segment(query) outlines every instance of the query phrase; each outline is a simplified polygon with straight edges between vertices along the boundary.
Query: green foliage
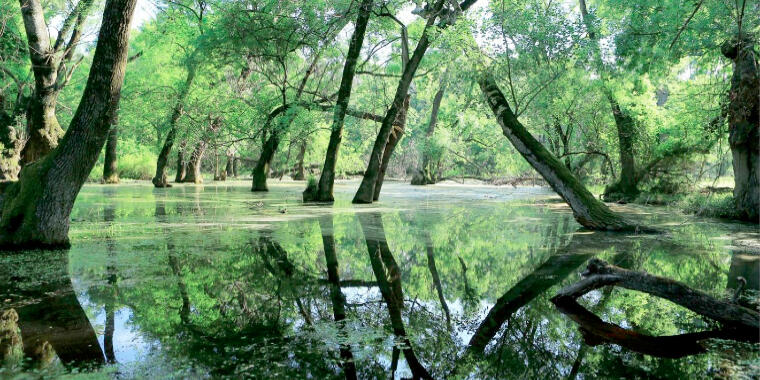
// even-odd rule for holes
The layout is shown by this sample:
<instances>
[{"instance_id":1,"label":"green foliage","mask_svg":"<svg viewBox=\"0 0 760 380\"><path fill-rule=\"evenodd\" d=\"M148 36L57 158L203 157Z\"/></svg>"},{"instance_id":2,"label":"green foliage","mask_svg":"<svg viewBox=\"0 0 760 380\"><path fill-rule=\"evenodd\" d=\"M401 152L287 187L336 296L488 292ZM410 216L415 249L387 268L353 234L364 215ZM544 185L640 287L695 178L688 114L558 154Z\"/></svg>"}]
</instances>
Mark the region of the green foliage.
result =
<instances>
[{"instance_id":1,"label":"green foliage","mask_svg":"<svg viewBox=\"0 0 760 380\"><path fill-rule=\"evenodd\" d=\"M697 193L684 197L680 202L680 206L686 213L700 216L733 219L741 219L737 211L732 194L707 194Z\"/></svg>"}]
</instances>

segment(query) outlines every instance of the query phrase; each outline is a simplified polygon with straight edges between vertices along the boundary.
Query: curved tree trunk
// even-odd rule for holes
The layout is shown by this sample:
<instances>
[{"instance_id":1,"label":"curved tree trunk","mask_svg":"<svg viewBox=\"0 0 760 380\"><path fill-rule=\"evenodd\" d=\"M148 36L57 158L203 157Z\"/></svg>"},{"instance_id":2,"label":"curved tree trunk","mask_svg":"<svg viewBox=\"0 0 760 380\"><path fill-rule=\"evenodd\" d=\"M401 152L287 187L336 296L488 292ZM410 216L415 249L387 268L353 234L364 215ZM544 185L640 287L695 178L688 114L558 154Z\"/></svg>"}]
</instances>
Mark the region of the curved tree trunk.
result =
<instances>
[{"instance_id":1,"label":"curved tree trunk","mask_svg":"<svg viewBox=\"0 0 760 380\"><path fill-rule=\"evenodd\" d=\"M203 180L201 170L203 157L208 146L209 141L212 139L213 135L217 133L221 126L221 118L217 117L215 118L210 118L210 123L198 142L187 164L186 176L182 182L199 184L203 183Z\"/></svg>"},{"instance_id":2,"label":"curved tree trunk","mask_svg":"<svg viewBox=\"0 0 760 380\"><path fill-rule=\"evenodd\" d=\"M734 201L741 218L755 223L759 223L760 213L760 97L760 73L758 69L759 64L753 45L747 39L741 40L735 39L724 44L722 48L722 53L734 62L733 73L729 95L729 141L732 153L735 185L734 190Z\"/></svg>"},{"instance_id":3,"label":"curved tree trunk","mask_svg":"<svg viewBox=\"0 0 760 380\"><path fill-rule=\"evenodd\" d=\"M400 141L404 134L407 112L409 107L410 97L408 94L404 101L404 104L397 116L396 123L391 134L384 150L382 162L380 167L380 171L378 174L374 189L373 201L378 200L381 189L389 162L395 149L395 148Z\"/></svg>"},{"instance_id":4,"label":"curved tree trunk","mask_svg":"<svg viewBox=\"0 0 760 380\"><path fill-rule=\"evenodd\" d=\"M333 191L335 172L339 149L342 138L343 125L350 98L358 58L360 54L373 2L372 0L363 0L360 6L357 19L344 66L333 117L330 137L323 167L316 192L309 188L304 192L315 193L314 201L329 202L334 201Z\"/></svg>"},{"instance_id":5,"label":"curved tree trunk","mask_svg":"<svg viewBox=\"0 0 760 380\"><path fill-rule=\"evenodd\" d=\"M118 133L118 114L115 112L111 125L106 144L104 161L103 182L107 184L119 184L119 177L117 161L118 153L117 155Z\"/></svg>"},{"instance_id":6,"label":"curved tree trunk","mask_svg":"<svg viewBox=\"0 0 760 380\"><path fill-rule=\"evenodd\" d=\"M55 247L68 246L69 217L76 197L96 162L107 136L113 115L117 108L126 64L130 21L135 7L136 0L107 0L100 32L89 77L82 98L68 129L57 149L43 159L27 166L22 170L19 181L9 186L0 198L2 213L0 220L0 248L15 249L26 247Z\"/></svg>"},{"instance_id":7,"label":"curved tree trunk","mask_svg":"<svg viewBox=\"0 0 760 380\"><path fill-rule=\"evenodd\" d=\"M540 143L533 137L517 119L495 81L490 75L486 74L481 77L480 87L504 134L518 151L531 165L568 204L572 209L576 220L586 228L598 230L636 230L637 228L621 216L611 211L606 205L595 198L576 177L572 174L568 168L555 157Z\"/></svg>"},{"instance_id":8,"label":"curved tree trunk","mask_svg":"<svg viewBox=\"0 0 760 380\"><path fill-rule=\"evenodd\" d=\"M260 156L253 171L253 180L252 191L257 192L261 191L265 192L268 191L267 182L267 178L272 160L280 142L278 131L272 131L269 136L264 145Z\"/></svg>"},{"instance_id":9,"label":"curved tree trunk","mask_svg":"<svg viewBox=\"0 0 760 380\"><path fill-rule=\"evenodd\" d=\"M188 94L196 74L195 61L189 63L187 74L184 85L180 90L178 98L173 110L169 123L170 128L158 157L157 162L156 173L152 181L155 187L170 187L167 177L167 165L177 132L177 123L183 112L184 102Z\"/></svg>"}]
</instances>

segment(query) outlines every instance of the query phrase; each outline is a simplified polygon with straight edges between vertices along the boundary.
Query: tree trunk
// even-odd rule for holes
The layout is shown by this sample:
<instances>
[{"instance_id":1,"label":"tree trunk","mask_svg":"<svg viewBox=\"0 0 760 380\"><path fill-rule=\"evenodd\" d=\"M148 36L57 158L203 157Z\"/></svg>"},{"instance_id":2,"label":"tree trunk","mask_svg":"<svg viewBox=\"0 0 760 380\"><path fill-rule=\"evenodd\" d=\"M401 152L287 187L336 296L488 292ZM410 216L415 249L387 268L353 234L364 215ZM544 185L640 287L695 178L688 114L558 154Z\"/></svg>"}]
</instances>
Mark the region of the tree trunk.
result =
<instances>
[{"instance_id":1,"label":"tree trunk","mask_svg":"<svg viewBox=\"0 0 760 380\"><path fill-rule=\"evenodd\" d=\"M439 89L434 96L430 118L425 138L425 145L422 151L422 161L421 166L414 174L411 185L421 185L434 184L436 181L437 175L431 167L431 159L430 144L436 128L441 103L445 92L447 72L445 72Z\"/></svg>"},{"instance_id":2,"label":"tree trunk","mask_svg":"<svg viewBox=\"0 0 760 380\"><path fill-rule=\"evenodd\" d=\"M503 133L517 150L531 165L568 204L572 209L576 220L586 228L598 230L636 230L637 227L628 222L621 216L613 212L603 203L597 200L573 174L527 131L517 119L495 81L490 75L486 74L481 77L480 86L490 107L502 128Z\"/></svg>"},{"instance_id":3,"label":"tree trunk","mask_svg":"<svg viewBox=\"0 0 760 380\"><path fill-rule=\"evenodd\" d=\"M228 177L233 175L233 166L234 156L228 154L225 169L223 173L223 179L221 180L226 180L227 178Z\"/></svg>"},{"instance_id":4,"label":"tree trunk","mask_svg":"<svg viewBox=\"0 0 760 380\"><path fill-rule=\"evenodd\" d=\"M607 187L604 192L604 199L607 201L616 201L620 200L628 202L632 201L638 196L640 192L637 186L638 180L635 168L633 146L635 130L635 121L628 112L622 109L619 104L611 94L608 94L608 98L616 124L619 147L621 170L620 177L617 182Z\"/></svg>"},{"instance_id":5,"label":"tree trunk","mask_svg":"<svg viewBox=\"0 0 760 380\"><path fill-rule=\"evenodd\" d=\"M100 32L89 77L79 106L58 148L44 158L23 168L19 180L7 188L0 199L2 210L0 221L0 247L7 249L17 249L25 247L69 247L68 233L70 213L77 195L96 162L107 136L113 115L117 108L126 64L130 21L135 7L136 0L107 0Z\"/></svg>"},{"instance_id":6,"label":"tree trunk","mask_svg":"<svg viewBox=\"0 0 760 380\"><path fill-rule=\"evenodd\" d=\"M23 147L23 143L16 128L14 126L16 120L15 113L8 114L0 110L0 180L17 180L20 167L20 154ZM0 103L1 108L3 103Z\"/></svg>"},{"instance_id":7,"label":"tree trunk","mask_svg":"<svg viewBox=\"0 0 760 380\"><path fill-rule=\"evenodd\" d=\"M307 141L303 140L299 145L299 151L296 159L296 163L293 168L294 173L292 177L293 180L298 180L300 181L305 179L305 175L304 160L307 148Z\"/></svg>"},{"instance_id":8,"label":"tree trunk","mask_svg":"<svg viewBox=\"0 0 760 380\"><path fill-rule=\"evenodd\" d=\"M239 157L235 156L233 156L232 173L235 178L239 177L238 176L238 169L240 164L240 160Z\"/></svg>"},{"instance_id":9,"label":"tree trunk","mask_svg":"<svg viewBox=\"0 0 760 380\"><path fill-rule=\"evenodd\" d=\"M314 201L329 202L334 201L333 190L335 175L335 170L338 157L339 148L342 138L343 125L350 98L358 58L360 54L373 2L372 0L362 0L358 14L357 19L344 66L333 117L330 137L324 163ZM307 189L308 193L314 190Z\"/></svg>"},{"instance_id":10,"label":"tree trunk","mask_svg":"<svg viewBox=\"0 0 760 380\"><path fill-rule=\"evenodd\" d=\"M433 5L425 27L412 56L405 66L395 94L394 99L383 120L371 153L368 165L358 190L353 199L352 203L371 203L375 198L375 188L381 173L384 152L392 131L394 122L397 116L402 109L410 86L417 69L427 49L431 43L430 37L431 29L435 28L435 21L447 1L439 0ZM464 1L460 11L465 10L475 2ZM437 29L445 29L452 21L442 21Z\"/></svg>"},{"instance_id":11,"label":"tree trunk","mask_svg":"<svg viewBox=\"0 0 760 380\"><path fill-rule=\"evenodd\" d=\"M378 200L381 189L389 162L395 148L400 141L404 134L407 112L409 107L410 97L408 94L404 101L404 105L398 114L396 119L397 125L395 125L384 150L383 157L376 183L375 182L373 200L374 201Z\"/></svg>"},{"instance_id":12,"label":"tree trunk","mask_svg":"<svg viewBox=\"0 0 760 380\"><path fill-rule=\"evenodd\" d=\"M167 165L177 132L177 123L183 112L184 102L188 94L196 74L195 62L193 60L189 65L184 85L180 90L178 98L173 110L169 123L170 128L158 157L157 164L156 173L152 181L155 187L171 187L167 178Z\"/></svg>"},{"instance_id":13,"label":"tree trunk","mask_svg":"<svg viewBox=\"0 0 760 380\"><path fill-rule=\"evenodd\" d=\"M115 111L114 117L112 121L106 144L104 161L103 182L107 184L119 184L119 177L117 161L118 127L118 111Z\"/></svg>"},{"instance_id":14,"label":"tree trunk","mask_svg":"<svg viewBox=\"0 0 760 380\"><path fill-rule=\"evenodd\" d=\"M758 69L758 60L755 54L753 44L746 38L741 40L736 38L722 45L722 54L734 62L733 73L729 95L729 141L732 153L735 185L734 190L734 201L741 218L755 223L759 223L760 201L760 101L760 73Z\"/></svg>"},{"instance_id":15,"label":"tree trunk","mask_svg":"<svg viewBox=\"0 0 760 380\"><path fill-rule=\"evenodd\" d=\"M27 126L29 138L21 153L21 166L37 161L55 148L64 133L59 124L55 114L58 95L69 79L73 71L79 65L74 62L68 70L65 63L71 60L82 33L83 24L92 5L93 0L81 0L63 21L61 28L55 42L51 44L41 3L39 0L19 0L29 48L29 55L35 80L35 88L27 108ZM68 43L63 42L71 31Z\"/></svg>"},{"instance_id":16,"label":"tree trunk","mask_svg":"<svg viewBox=\"0 0 760 380\"><path fill-rule=\"evenodd\" d=\"M264 192L268 191L267 182L267 178L272 160L280 142L279 135L279 131L272 131L269 136L264 145L260 156L253 171L253 180L252 191L257 192L261 191Z\"/></svg>"},{"instance_id":17,"label":"tree trunk","mask_svg":"<svg viewBox=\"0 0 760 380\"><path fill-rule=\"evenodd\" d=\"M195 148L190 157L190 159L187 163L187 168L185 177L182 182L187 183L192 183L199 184L203 183L201 168L202 161L205 151L207 147L207 142L204 140L202 140L197 143Z\"/></svg>"},{"instance_id":18,"label":"tree trunk","mask_svg":"<svg viewBox=\"0 0 760 380\"><path fill-rule=\"evenodd\" d=\"M176 170L175 183L179 183L183 182L186 176L187 170L187 163L184 156L187 142L184 140L180 142L179 147L177 151L177 166Z\"/></svg>"}]
</instances>

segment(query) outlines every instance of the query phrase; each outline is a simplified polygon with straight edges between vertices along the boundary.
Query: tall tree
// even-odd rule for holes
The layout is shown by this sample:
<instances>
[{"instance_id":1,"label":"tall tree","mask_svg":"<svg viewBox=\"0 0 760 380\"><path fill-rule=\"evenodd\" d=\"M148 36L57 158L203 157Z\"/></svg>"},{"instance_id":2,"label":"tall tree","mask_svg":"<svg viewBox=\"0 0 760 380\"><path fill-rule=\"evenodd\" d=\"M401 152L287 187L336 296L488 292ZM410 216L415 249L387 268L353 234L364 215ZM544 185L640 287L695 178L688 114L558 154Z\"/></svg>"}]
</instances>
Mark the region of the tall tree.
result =
<instances>
[{"instance_id":1,"label":"tall tree","mask_svg":"<svg viewBox=\"0 0 760 380\"><path fill-rule=\"evenodd\" d=\"M135 8L136 0L107 0L97 44L89 77L79 106L59 146L44 158L23 168L19 180L6 187L0 198L2 213L0 217L0 247L7 249L16 249L24 247L68 247L69 217L76 197L96 162L107 136L113 115L118 106L126 63L131 19Z\"/></svg>"},{"instance_id":2,"label":"tall tree","mask_svg":"<svg viewBox=\"0 0 760 380\"><path fill-rule=\"evenodd\" d=\"M342 138L344 121L350 99L357 62L363 43L373 1L369 0L363 0L360 6L356 22L345 61L333 117L331 132L326 155L317 190L313 200L327 202L334 201L333 191L335 172L339 149ZM307 189L304 193L304 200L311 200L308 195L315 192L311 189Z\"/></svg>"},{"instance_id":3,"label":"tall tree","mask_svg":"<svg viewBox=\"0 0 760 380\"><path fill-rule=\"evenodd\" d=\"M72 63L73 56L82 35L85 21L93 4L93 0L80 0L74 8L64 19L56 40L51 43L41 0L19 0L24 23L35 82L34 92L27 109L27 126L29 137L21 153L22 164L27 164L35 161L47 154L58 145L58 141L63 133L56 116L57 98L62 88L66 86L81 59Z\"/></svg>"},{"instance_id":4,"label":"tall tree","mask_svg":"<svg viewBox=\"0 0 760 380\"><path fill-rule=\"evenodd\" d=\"M436 20L441 19L436 29L444 29L450 25L460 13L470 8L477 0L466 0L452 9L448 9L449 2L445 0L437 0L433 5L425 8L421 14L428 18L422 34L408 63L404 69L395 93L393 101L384 118L371 152L369 162L361 183L353 199L352 203L372 203L375 198L375 190L381 170L383 155L397 117L399 113L403 108L412 80L421 61L432 42L431 35L436 27Z\"/></svg>"}]
</instances>

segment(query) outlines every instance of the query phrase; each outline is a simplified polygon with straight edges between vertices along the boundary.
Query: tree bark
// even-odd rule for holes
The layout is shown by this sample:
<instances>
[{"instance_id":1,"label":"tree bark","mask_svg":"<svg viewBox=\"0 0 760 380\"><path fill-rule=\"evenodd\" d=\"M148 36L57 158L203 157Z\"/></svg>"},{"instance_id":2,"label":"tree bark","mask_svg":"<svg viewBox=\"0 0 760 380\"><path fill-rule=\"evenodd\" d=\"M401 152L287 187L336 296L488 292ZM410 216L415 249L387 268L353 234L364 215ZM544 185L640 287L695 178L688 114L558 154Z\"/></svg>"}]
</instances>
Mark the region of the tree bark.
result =
<instances>
[{"instance_id":1,"label":"tree bark","mask_svg":"<svg viewBox=\"0 0 760 380\"><path fill-rule=\"evenodd\" d=\"M620 200L628 202L632 201L638 196L640 192L637 186L638 179L635 167L635 163L633 147L635 130L635 121L627 111L623 110L612 95L608 94L608 100L610 104L615 122L617 131L621 169L620 177L617 182L607 187L604 192L604 199L607 201L616 201Z\"/></svg>"},{"instance_id":2,"label":"tree bark","mask_svg":"<svg viewBox=\"0 0 760 380\"><path fill-rule=\"evenodd\" d=\"M293 170L294 173L292 177L293 180L298 180L300 181L305 179L305 175L304 160L307 148L307 142L305 139L299 143L299 150Z\"/></svg>"},{"instance_id":3,"label":"tree bark","mask_svg":"<svg viewBox=\"0 0 760 380\"><path fill-rule=\"evenodd\" d=\"M488 73L480 78L480 86L488 104L493 112L502 128L503 133L518 151L531 165L568 204L572 208L576 221L587 228L597 230L626 231L638 230L638 227L632 224L619 215L610 210L605 204L597 200L573 174L527 131L517 119L495 81Z\"/></svg>"},{"instance_id":4,"label":"tree bark","mask_svg":"<svg viewBox=\"0 0 760 380\"><path fill-rule=\"evenodd\" d=\"M77 195L96 162L107 136L113 115L117 108L126 64L130 21L135 7L136 0L107 0L100 32L89 77L82 98L68 129L57 149L43 159L27 166L22 170L19 181L14 183L7 188L0 199L3 214L0 218L0 247L6 249L17 249L25 247L69 247L68 233L70 213Z\"/></svg>"},{"instance_id":5,"label":"tree bark","mask_svg":"<svg viewBox=\"0 0 760 380\"><path fill-rule=\"evenodd\" d=\"M183 182L186 176L187 170L187 164L184 154L187 147L187 144L185 140L182 140L177 151L177 166L176 170L175 183L179 183Z\"/></svg>"},{"instance_id":6,"label":"tree bark","mask_svg":"<svg viewBox=\"0 0 760 380\"><path fill-rule=\"evenodd\" d=\"M119 184L119 177L117 161L118 159L117 147L118 141L118 111L115 111L108 136L105 149L104 165L103 178L103 182L107 184Z\"/></svg>"},{"instance_id":7,"label":"tree bark","mask_svg":"<svg viewBox=\"0 0 760 380\"><path fill-rule=\"evenodd\" d=\"M759 64L753 45L749 39L736 38L722 45L722 54L734 62L729 97L729 140L733 158L734 180L734 201L741 218L758 224L760 216L760 98L760 72L758 68Z\"/></svg>"},{"instance_id":8,"label":"tree bark","mask_svg":"<svg viewBox=\"0 0 760 380\"><path fill-rule=\"evenodd\" d=\"M313 201L330 202L334 201L333 190L335 175L335 169L338 157L339 148L342 138L343 125L350 98L357 62L362 46L373 2L372 0L362 0L358 14L342 74L341 82L338 93L338 97L335 105L330 137L323 167L316 192L310 189L305 190L310 193L315 193Z\"/></svg>"},{"instance_id":9,"label":"tree bark","mask_svg":"<svg viewBox=\"0 0 760 380\"><path fill-rule=\"evenodd\" d=\"M397 115L396 126L394 126L383 153L381 165L374 188L373 202L374 201L378 200L388 165L396 146L400 141L404 133L407 113L410 101L410 95L407 95L404 101L402 108Z\"/></svg>"},{"instance_id":10,"label":"tree bark","mask_svg":"<svg viewBox=\"0 0 760 380\"><path fill-rule=\"evenodd\" d=\"M446 88L447 72L446 72L441 82L439 89L434 96L429 123L426 131L425 140L425 145L422 151L422 159L421 166L414 175L412 181L411 185L421 185L434 184L438 176L431 167L431 158L430 146L432 137L433 137L438 120L438 116L440 108Z\"/></svg>"},{"instance_id":11,"label":"tree bark","mask_svg":"<svg viewBox=\"0 0 760 380\"><path fill-rule=\"evenodd\" d=\"M70 61L81 36L83 24L92 5L93 0L81 0L65 19L55 42L51 45L42 6L40 0L19 0L29 48L29 53L35 80L35 87L27 109L27 126L29 138L21 152L21 164L26 165L39 159L54 149L64 133L55 115L58 95L66 84L77 64L73 64L68 71L63 63ZM71 31L70 39L67 44L63 42Z\"/></svg>"},{"instance_id":12,"label":"tree bark","mask_svg":"<svg viewBox=\"0 0 760 380\"><path fill-rule=\"evenodd\" d=\"M229 155L228 154L226 163L225 168L222 174L222 181L226 181L227 177L233 175L233 165L234 157L233 155Z\"/></svg>"},{"instance_id":13,"label":"tree bark","mask_svg":"<svg viewBox=\"0 0 760 380\"><path fill-rule=\"evenodd\" d=\"M179 92L178 98L169 121L169 125L170 129L167 135L162 148L157 159L156 173L152 181L155 187L161 188L164 187L171 187L167 178L167 166L168 162L177 132L177 123L183 113L184 103L194 80L196 73L196 64L193 59L189 64L185 81Z\"/></svg>"},{"instance_id":14,"label":"tree bark","mask_svg":"<svg viewBox=\"0 0 760 380\"><path fill-rule=\"evenodd\" d=\"M272 160L280 142L279 131L275 130L271 132L264 145L260 156L253 171L253 179L252 192L264 192L268 191L267 182L267 178Z\"/></svg>"},{"instance_id":15,"label":"tree bark","mask_svg":"<svg viewBox=\"0 0 760 380\"><path fill-rule=\"evenodd\" d=\"M210 123L203 135L198 142L187 164L186 175L182 182L199 184L203 183L203 179L201 170L202 166L202 161L209 142L213 136L213 135L217 133L221 126L221 120L220 116L215 118L210 118Z\"/></svg>"}]
</instances>

